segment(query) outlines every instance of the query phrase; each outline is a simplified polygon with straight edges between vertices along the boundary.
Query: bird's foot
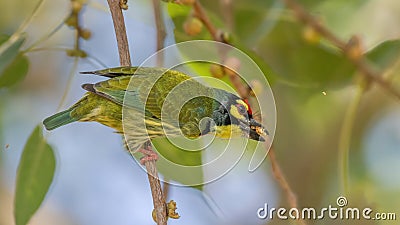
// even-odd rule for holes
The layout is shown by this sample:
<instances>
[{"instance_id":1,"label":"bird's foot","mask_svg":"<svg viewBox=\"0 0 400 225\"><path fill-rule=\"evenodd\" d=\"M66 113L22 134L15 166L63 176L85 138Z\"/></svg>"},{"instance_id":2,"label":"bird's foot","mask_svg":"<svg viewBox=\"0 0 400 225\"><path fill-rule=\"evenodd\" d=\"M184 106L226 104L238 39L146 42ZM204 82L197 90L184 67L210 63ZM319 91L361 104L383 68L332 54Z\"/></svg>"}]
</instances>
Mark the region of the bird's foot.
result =
<instances>
[{"instance_id":1,"label":"bird's foot","mask_svg":"<svg viewBox=\"0 0 400 225\"><path fill-rule=\"evenodd\" d=\"M140 163L143 165L145 165L146 162L151 161L157 161L158 159L158 154L151 149L151 147L146 148L142 148L137 151L140 152L144 155L140 160Z\"/></svg>"}]
</instances>

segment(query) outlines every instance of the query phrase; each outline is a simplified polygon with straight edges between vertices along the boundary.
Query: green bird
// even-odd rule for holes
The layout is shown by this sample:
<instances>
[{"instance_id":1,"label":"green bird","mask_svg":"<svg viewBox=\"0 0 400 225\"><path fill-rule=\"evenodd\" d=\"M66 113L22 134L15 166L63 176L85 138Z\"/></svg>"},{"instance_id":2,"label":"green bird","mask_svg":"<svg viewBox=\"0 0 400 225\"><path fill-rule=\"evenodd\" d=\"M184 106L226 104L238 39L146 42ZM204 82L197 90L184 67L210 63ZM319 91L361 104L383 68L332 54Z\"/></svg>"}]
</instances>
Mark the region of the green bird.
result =
<instances>
[{"instance_id":1,"label":"green bird","mask_svg":"<svg viewBox=\"0 0 400 225\"><path fill-rule=\"evenodd\" d=\"M88 91L79 101L66 110L46 118L43 123L48 131L76 121L95 121L112 128L118 133L125 134L130 151L140 151L149 157L146 159L154 159L154 155L148 150L142 148L147 141L158 137L173 136L184 136L188 138L196 138L202 135L212 133L221 138L228 138L241 136L258 141L264 141L263 136L268 134L267 130L259 123L253 119L251 110L246 101L231 93L224 90L206 86L194 78L178 71L159 68L131 67L120 67L81 73L86 74L93 74L103 76L110 79L93 84L83 84L82 88Z\"/></svg>"}]
</instances>

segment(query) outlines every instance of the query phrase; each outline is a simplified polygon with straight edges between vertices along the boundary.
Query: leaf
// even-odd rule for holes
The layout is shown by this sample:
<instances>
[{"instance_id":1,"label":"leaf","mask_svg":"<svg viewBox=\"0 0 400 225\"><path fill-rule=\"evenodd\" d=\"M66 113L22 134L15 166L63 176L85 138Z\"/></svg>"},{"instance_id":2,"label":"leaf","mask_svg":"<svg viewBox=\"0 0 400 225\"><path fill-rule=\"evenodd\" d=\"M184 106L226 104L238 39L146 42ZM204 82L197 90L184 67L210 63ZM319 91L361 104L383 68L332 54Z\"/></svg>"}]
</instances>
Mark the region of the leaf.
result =
<instances>
[{"instance_id":1,"label":"leaf","mask_svg":"<svg viewBox=\"0 0 400 225\"><path fill-rule=\"evenodd\" d=\"M157 162L157 166L158 170L164 177L164 179L176 181L184 185L186 185L202 190L203 186L202 184L204 179L203 175L202 164L202 151L195 151L185 150L177 147L173 144L166 138L157 138L152 141L159 154L159 159ZM195 147L196 143L192 144L190 147L191 148ZM181 141L174 138L173 141Z\"/></svg>"},{"instance_id":2,"label":"leaf","mask_svg":"<svg viewBox=\"0 0 400 225\"><path fill-rule=\"evenodd\" d=\"M8 87L13 85L23 80L26 75L28 71L29 65L29 61L27 57L21 54L19 54L5 69L1 75L0 73L0 88L4 87Z\"/></svg>"},{"instance_id":3,"label":"leaf","mask_svg":"<svg viewBox=\"0 0 400 225\"><path fill-rule=\"evenodd\" d=\"M269 30L276 23L275 16L280 10L285 5L279 0L270 1L258 0L254 1L254 0L250 2L246 0L240 0L235 2L232 6L234 11L232 12L233 20L233 33L240 38L241 42L247 44L251 47L253 47L255 42L260 38L260 35L265 35L265 32Z\"/></svg>"},{"instance_id":4,"label":"leaf","mask_svg":"<svg viewBox=\"0 0 400 225\"><path fill-rule=\"evenodd\" d=\"M279 75L278 79L284 80L288 82L310 88L336 88L348 84L354 75L355 68L345 57L321 45L307 42L302 36L302 26L297 23L281 20L278 23L263 40L256 52L267 61L275 72Z\"/></svg>"},{"instance_id":5,"label":"leaf","mask_svg":"<svg viewBox=\"0 0 400 225\"><path fill-rule=\"evenodd\" d=\"M24 148L18 168L17 175L15 200L14 203L14 214L16 225L26 225L30 219L39 207L44 199L53 179L56 163L54 153L50 145L45 140L42 135L42 130L40 126L37 126L31 134Z\"/></svg>"},{"instance_id":6,"label":"leaf","mask_svg":"<svg viewBox=\"0 0 400 225\"><path fill-rule=\"evenodd\" d=\"M3 72L6 67L14 60L19 53L19 50L25 40L25 36L21 36L15 39L6 38L6 36L1 36L0 41L2 41L0 46L0 72Z\"/></svg>"},{"instance_id":7,"label":"leaf","mask_svg":"<svg viewBox=\"0 0 400 225\"><path fill-rule=\"evenodd\" d=\"M234 42L233 45L242 51L250 57L258 66L261 70L268 81L270 86L273 86L277 80L278 79L278 75L274 72L270 65L265 62L259 55L258 53L246 47L240 43L236 42Z\"/></svg>"},{"instance_id":8,"label":"leaf","mask_svg":"<svg viewBox=\"0 0 400 225\"><path fill-rule=\"evenodd\" d=\"M392 40L388 41L385 41L366 53L366 57L370 60L381 70L383 70L392 65L400 56L400 40Z\"/></svg>"},{"instance_id":9,"label":"leaf","mask_svg":"<svg viewBox=\"0 0 400 225\"><path fill-rule=\"evenodd\" d=\"M17 82L22 80L26 74L28 70L28 59L23 55L19 51L21 47L25 40L25 36L20 36L15 38L2 35L4 36L0 36L0 88L10 86L17 83Z\"/></svg>"}]
</instances>

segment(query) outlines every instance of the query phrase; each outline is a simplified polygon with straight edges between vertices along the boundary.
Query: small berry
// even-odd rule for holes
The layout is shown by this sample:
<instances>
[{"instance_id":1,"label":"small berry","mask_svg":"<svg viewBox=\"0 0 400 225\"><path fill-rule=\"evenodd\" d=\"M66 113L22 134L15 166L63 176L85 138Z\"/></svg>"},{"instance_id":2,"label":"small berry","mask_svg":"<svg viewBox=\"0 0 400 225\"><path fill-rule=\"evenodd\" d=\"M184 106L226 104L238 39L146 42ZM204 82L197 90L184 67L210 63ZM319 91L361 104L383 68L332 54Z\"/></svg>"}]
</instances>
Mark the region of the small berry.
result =
<instances>
[{"instance_id":1,"label":"small berry","mask_svg":"<svg viewBox=\"0 0 400 225\"><path fill-rule=\"evenodd\" d=\"M363 54L363 50L361 38L358 36L352 36L350 40L348 42L346 46L347 50L348 49L347 53L350 58L354 60L358 60Z\"/></svg>"},{"instance_id":2,"label":"small berry","mask_svg":"<svg viewBox=\"0 0 400 225\"><path fill-rule=\"evenodd\" d=\"M82 6L83 6L81 2L77 1L71 1L71 5L73 13L79 13L82 8Z\"/></svg>"},{"instance_id":3,"label":"small berry","mask_svg":"<svg viewBox=\"0 0 400 225\"><path fill-rule=\"evenodd\" d=\"M303 38L308 42L312 44L316 44L320 42L321 38L321 36L315 29L310 26L306 26L303 30Z\"/></svg>"},{"instance_id":4,"label":"small berry","mask_svg":"<svg viewBox=\"0 0 400 225\"><path fill-rule=\"evenodd\" d=\"M72 14L65 20L65 24L70 27L76 27L78 26L77 21L78 23L76 16L76 14Z\"/></svg>"},{"instance_id":5,"label":"small berry","mask_svg":"<svg viewBox=\"0 0 400 225\"><path fill-rule=\"evenodd\" d=\"M183 30L184 28L185 33L191 36L194 36L198 34L202 31L203 25L203 24L198 18L194 17L190 17L184 22L183 26Z\"/></svg>"},{"instance_id":6,"label":"small berry","mask_svg":"<svg viewBox=\"0 0 400 225\"><path fill-rule=\"evenodd\" d=\"M91 38L91 31L87 29L81 29L79 35L80 33L80 35L83 39L87 40Z\"/></svg>"}]
</instances>

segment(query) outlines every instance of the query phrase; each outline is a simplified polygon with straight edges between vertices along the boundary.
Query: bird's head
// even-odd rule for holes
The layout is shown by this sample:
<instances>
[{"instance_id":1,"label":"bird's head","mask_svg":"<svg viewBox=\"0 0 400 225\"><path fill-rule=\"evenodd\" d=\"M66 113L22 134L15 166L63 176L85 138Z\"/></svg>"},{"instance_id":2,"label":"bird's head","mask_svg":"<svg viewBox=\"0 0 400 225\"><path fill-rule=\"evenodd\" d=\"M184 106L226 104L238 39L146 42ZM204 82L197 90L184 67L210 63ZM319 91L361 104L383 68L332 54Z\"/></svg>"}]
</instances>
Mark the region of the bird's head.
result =
<instances>
[{"instance_id":1,"label":"bird's head","mask_svg":"<svg viewBox=\"0 0 400 225\"><path fill-rule=\"evenodd\" d=\"M237 135L244 136L244 137L258 141L265 141L264 136L268 135L268 131L263 127L263 125L256 121L253 117L252 111L247 101L241 99L235 95L231 94L226 98L220 102L220 104L213 114L213 119L215 123L215 129L217 136L224 137L228 138L229 137Z\"/></svg>"}]
</instances>

